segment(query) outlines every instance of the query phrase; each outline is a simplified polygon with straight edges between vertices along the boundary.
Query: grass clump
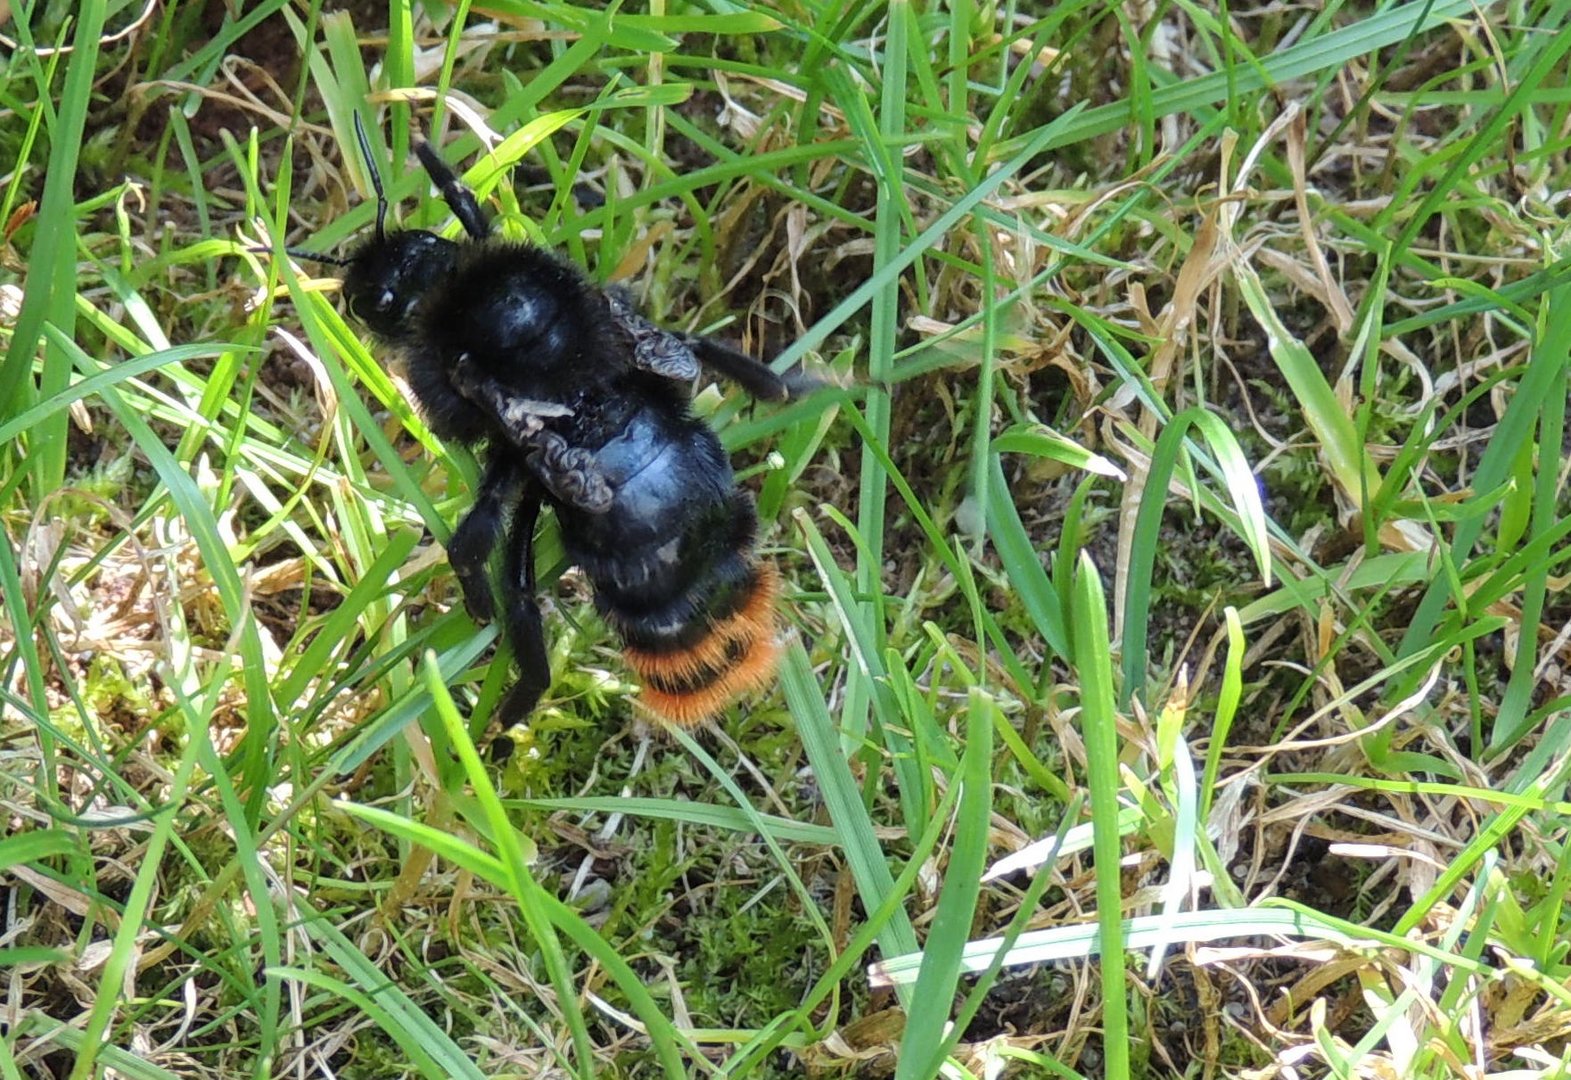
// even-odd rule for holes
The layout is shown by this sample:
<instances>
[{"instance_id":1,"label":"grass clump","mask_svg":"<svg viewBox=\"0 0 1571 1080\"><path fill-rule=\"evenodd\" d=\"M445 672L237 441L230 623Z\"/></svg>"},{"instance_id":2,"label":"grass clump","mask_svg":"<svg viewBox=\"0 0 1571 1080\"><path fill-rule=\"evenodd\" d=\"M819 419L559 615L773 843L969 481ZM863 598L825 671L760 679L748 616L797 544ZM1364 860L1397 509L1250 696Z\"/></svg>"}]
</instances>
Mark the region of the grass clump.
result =
<instances>
[{"instance_id":1,"label":"grass clump","mask_svg":"<svg viewBox=\"0 0 1571 1080\"><path fill-rule=\"evenodd\" d=\"M0 78L0 489L0 968L0 1076L1289 1076L1559 1075L1567 1052L1566 928L1567 496L1567 16L1561 4L1402 3L1380 7L887 4L621 8L169 3L15 6ZM778 688L697 734L651 731L632 710L633 684L548 523L538 545L556 681L528 727L500 733L488 721L509 677L494 629L469 622L441 549L478 479L470 455L437 442L337 306L331 276L256 247L344 252L375 218L351 128L360 114L404 224L451 228L408 151L422 130L461 166L506 233L561 249L597 280L629 282L649 317L826 373L844 389L775 410L704 385L696 396L758 497L767 548L785 572L790 633Z\"/></svg>"}]
</instances>

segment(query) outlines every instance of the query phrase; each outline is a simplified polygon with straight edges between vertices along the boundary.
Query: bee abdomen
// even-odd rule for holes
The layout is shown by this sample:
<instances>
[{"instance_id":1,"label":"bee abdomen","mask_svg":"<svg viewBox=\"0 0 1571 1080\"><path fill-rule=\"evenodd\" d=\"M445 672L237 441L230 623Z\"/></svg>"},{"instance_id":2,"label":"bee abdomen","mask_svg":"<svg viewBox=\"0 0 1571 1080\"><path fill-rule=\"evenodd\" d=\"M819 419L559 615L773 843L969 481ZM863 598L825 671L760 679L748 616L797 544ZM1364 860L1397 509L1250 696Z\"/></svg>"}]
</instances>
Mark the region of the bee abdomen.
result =
<instances>
[{"instance_id":1,"label":"bee abdomen","mask_svg":"<svg viewBox=\"0 0 1571 1080\"><path fill-rule=\"evenodd\" d=\"M724 607L696 617L676 634L650 633L639 617L610 615L623 641L626 660L643 682L641 703L662 720L684 727L701 723L740 697L767 687L773 678L779 654L776 608L779 574L771 563L757 562Z\"/></svg>"}]
</instances>

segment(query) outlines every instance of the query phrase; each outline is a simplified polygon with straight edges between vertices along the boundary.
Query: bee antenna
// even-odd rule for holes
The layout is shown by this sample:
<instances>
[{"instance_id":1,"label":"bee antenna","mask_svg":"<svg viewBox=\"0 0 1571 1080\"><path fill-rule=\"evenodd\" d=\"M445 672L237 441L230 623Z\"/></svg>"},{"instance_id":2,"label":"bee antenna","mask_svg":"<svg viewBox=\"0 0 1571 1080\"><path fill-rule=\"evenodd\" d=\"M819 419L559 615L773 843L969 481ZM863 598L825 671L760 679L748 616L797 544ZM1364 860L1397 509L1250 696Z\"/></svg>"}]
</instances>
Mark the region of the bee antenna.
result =
<instances>
[{"instance_id":1,"label":"bee antenna","mask_svg":"<svg viewBox=\"0 0 1571 1080\"><path fill-rule=\"evenodd\" d=\"M385 239L385 223L388 207L388 203L380 175L374 160L368 138L359 113L357 109L353 117L355 130L361 154L377 199L376 237L379 241Z\"/></svg>"},{"instance_id":2,"label":"bee antenna","mask_svg":"<svg viewBox=\"0 0 1571 1080\"><path fill-rule=\"evenodd\" d=\"M296 248L287 247L283 249L285 254L297 259L316 262L326 265L340 267L347 267L353 264L354 260L343 256L311 252Z\"/></svg>"},{"instance_id":3,"label":"bee antenna","mask_svg":"<svg viewBox=\"0 0 1571 1080\"><path fill-rule=\"evenodd\" d=\"M354 260L348 257L312 252L297 248L285 247L283 253L294 258L339 267L347 267L353 264ZM272 254L274 250L271 246L261 245L251 245L245 249L252 254L265 255Z\"/></svg>"}]
</instances>

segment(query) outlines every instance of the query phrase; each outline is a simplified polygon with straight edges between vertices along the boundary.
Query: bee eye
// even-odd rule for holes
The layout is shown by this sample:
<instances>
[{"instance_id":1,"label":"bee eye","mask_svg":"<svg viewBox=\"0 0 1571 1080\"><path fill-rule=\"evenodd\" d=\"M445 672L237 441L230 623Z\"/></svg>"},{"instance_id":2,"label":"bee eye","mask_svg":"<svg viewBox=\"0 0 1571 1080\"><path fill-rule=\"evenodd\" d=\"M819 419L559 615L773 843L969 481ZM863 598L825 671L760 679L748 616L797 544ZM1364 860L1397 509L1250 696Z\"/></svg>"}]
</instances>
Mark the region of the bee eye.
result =
<instances>
[{"instance_id":1,"label":"bee eye","mask_svg":"<svg viewBox=\"0 0 1571 1080\"><path fill-rule=\"evenodd\" d=\"M378 300L377 307L379 311L386 311L390 310L396 297L392 289L384 289Z\"/></svg>"}]
</instances>

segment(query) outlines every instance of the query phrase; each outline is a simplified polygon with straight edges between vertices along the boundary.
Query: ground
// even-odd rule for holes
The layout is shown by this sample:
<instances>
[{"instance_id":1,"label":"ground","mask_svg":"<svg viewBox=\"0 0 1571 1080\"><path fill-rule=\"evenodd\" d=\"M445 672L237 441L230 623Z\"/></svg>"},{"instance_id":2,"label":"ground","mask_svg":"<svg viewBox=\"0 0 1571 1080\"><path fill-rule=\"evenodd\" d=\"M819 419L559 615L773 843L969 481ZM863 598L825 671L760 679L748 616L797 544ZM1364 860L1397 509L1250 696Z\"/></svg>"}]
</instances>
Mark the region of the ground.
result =
<instances>
[{"instance_id":1,"label":"ground","mask_svg":"<svg viewBox=\"0 0 1571 1080\"><path fill-rule=\"evenodd\" d=\"M1568 19L1560 4L1196 5L465 6L172 2L0 7L0 161L15 161L0 195L0 815L0 1076L900 1076L1172 1076L1553 1076L1567 1055L1567 561ZM618 645L547 519L536 546L554 682L529 722L504 729L492 714L513 673L495 630L468 618L443 549L479 478L471 453L433 438L378 346L338 310L336 265L375 224L352 118L363 117L397 225L457 231L407 151L422 133L466 174L504 234L558 249L598 283L626 283L647 317L816 374L828 389L781 407L702 378L693 393L759 504L762 550L786 578L779 685L689 733L646 720Z\"/></svg>"}]
</instances>

